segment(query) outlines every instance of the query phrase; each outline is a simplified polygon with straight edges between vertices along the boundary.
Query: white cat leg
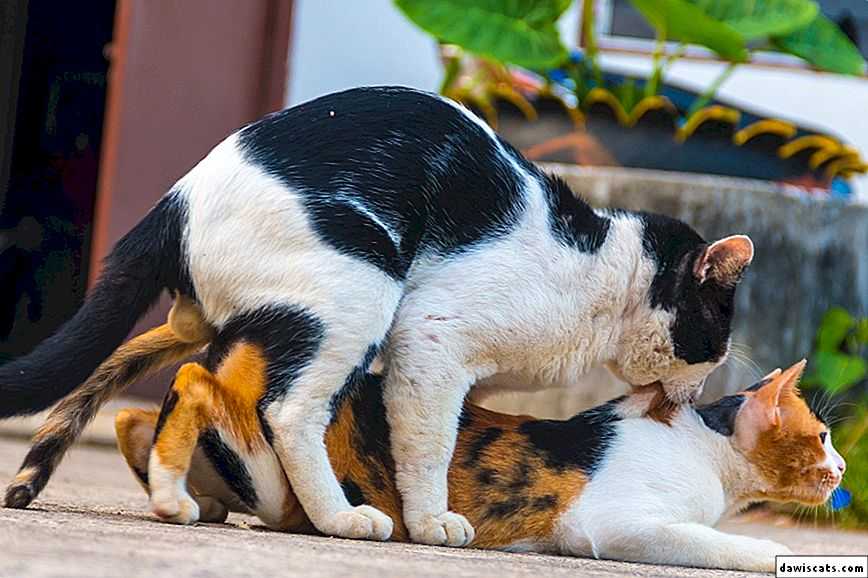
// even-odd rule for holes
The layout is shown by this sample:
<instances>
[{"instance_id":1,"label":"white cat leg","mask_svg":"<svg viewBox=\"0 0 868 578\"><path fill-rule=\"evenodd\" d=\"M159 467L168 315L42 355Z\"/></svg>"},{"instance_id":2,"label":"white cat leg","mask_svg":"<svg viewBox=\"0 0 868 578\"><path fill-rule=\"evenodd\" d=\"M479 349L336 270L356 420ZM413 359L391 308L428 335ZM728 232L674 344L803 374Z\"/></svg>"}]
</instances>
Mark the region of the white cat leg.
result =
<instances>
[{"instance_id":1,"label":"white cat leg","mask_svg":"<svg viewBox=\"0 0 868 578\"><path fill-rule=\"evenodd\" d=\"M472 373L454 361L445 348L432 347L436 343L407 343L400 339L414 330L393 332L384 395L391 435L392 450L396 467L396 483L403 500L404 522L413 541L433 545L467 546L475 536L473 528L464 516L448 511L448 470L455 446L459 419L465 397L475 378Z\"/></svg>"},{"instance_id":2,"label":"white cat leg","mask_svg":"<svg viewBox=\"0 0 868 578\"><path fill-rule=\"evenodd\" d=\"M377 348L384 340L400 298L402 287L391 281L363 284L364 279L356 279L352 301L345 301L338 315L311 313L320 325L321 333L309 349L310 358L300 363L298 358L301 351L298 346L298 333L288 327L261 337L271 341L265 347L271 367L287 367L283 374L275 371L269 378L269 395L276 399L266 407L265 416L274 433L274 447L295 494L314 526L321 532L328 535L358 539L386 540L391 536L393 525L392 519L374 508L364 505L354 507L350 505L333 471L324 442L325 431L332 417L332 403L336 395L355 377L366 370Z\"/></svg>"},{"instance_id":3,"label":"white cat leg","mask_svg":"<svg viewBox=\"0 0 868 578\"><path fill-rule=\"evenodd\" d=\"M776 555L788 555L792 553L786 546L771 541L724 533L704 525L693 523L676 523L638 529L626 527L613 528L595 537L592 544L596 557L639 562L760 572L774 572Z\"/></svg>"}]
</instances>

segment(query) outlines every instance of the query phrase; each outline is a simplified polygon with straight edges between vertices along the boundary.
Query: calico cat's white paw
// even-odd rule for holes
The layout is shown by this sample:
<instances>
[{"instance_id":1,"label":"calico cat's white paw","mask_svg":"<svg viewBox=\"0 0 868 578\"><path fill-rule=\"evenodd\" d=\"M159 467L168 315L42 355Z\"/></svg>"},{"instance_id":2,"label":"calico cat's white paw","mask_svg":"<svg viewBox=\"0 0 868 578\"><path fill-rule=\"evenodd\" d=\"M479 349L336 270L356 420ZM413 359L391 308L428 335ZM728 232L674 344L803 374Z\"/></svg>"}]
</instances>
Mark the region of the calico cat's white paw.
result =
<instances>
[{"instance_id":1,"label":"calico cat's white paw","mask_svg":"<svg viewBox=\"0 0 868 578\"><path fill-rule=\"evenodd\" d=\"M344 538L385 541L389 539L393 530L393 521L389 516L370 506L360 505L350 510L339 512L325 524L318 524L320 530L325 534Z\"/></svg>"},{"instance_id":2,"label":"calico cat's white paw","mask_svg":"<svg viewBox=\"0 0 868 578\"><path fill-rule=\"evenodd\" d=\"M198 503L186 492L176 497L172 496L160 497L153 494L151 502L152 511L162 520L172 523L186 525L196 523L200 518L200 509Z\"/></svg>"},{"instance_id":3,"label":"calico cat's white paw","mask_svg":"<svg viewBox=\"0 0 868 578\"><path fill-rule=\"evenodd\" d=\"M751 547L744 550L738 561L738 567L733 569L740 570L762 572L775 572L775 556L790 555L794 553L786 546L770 540L755 540Z\"/></svg>"},{"instance_id":4,"label":"calico cat's white paw","mask_svg":"<svg viewBox=\"0 0 868 578\"><path fill-rule=\"evenodd\" d=\"M442 545L456 547L466 546L472 542L475 536L475 530L465 517L453 512L446 512L436 516L431 515L423 517L417 521L407 523L408 531L413 542L431 545Z\"/></svg>"}]
</instances>

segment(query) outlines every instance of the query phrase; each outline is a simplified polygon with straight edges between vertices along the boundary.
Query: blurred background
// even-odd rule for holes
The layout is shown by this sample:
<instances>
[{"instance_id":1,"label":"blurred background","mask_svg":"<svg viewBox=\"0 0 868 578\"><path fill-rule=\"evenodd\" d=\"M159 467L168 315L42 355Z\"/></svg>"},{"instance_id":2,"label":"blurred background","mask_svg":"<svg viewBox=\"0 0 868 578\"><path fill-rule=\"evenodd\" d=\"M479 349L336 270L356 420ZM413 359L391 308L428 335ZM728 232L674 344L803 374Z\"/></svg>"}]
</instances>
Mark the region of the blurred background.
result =
<instances>
[{"instance_id":1,"label":"blurred background","mask_svg":"<svg viewBox=\"0 0 868 578\"><path fill-rule=\"evenodd\" d=\"M0 361L26 353L75 313L109 249L171 185L227 134L262 115L333 91L365 84L402 84L440 92L468 105L529 156L560 175L593 204L663 212L686 220L708 238L743 232L754 238L758 255L739 292L732 360L708 382L705 395L712 398L750 383L766 371L808 355L812 363L804 385L836 422L851 467L848 488L868 492L868 383L866 379L868 336L868 168L868 84L864 58L868 53L868 3L864 0L717 1L651 0L364 0L93 0L83 3L43 0L5 0L0 9ZM551 417L565 417L624 389L601 369L572 391L494 400L496 408ZM847 492L836 506L851 523L868 523L868 497ZM155 398L165 391L166 377L138 385L132 394ZM136 331L164 321L165 302Z\"/></svg>"}]
</instances>

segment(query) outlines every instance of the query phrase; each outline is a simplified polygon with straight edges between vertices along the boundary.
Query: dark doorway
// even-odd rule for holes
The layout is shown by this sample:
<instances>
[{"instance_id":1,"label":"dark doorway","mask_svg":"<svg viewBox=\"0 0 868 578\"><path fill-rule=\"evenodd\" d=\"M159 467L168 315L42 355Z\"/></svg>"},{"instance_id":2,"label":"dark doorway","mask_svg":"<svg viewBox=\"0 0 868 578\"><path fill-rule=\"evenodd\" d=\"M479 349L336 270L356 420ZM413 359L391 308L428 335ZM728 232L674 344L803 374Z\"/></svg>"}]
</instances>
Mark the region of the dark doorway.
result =
<instances>
[{"instance_id":1,"label":"dark doorway","mask_svg":"<svg viewBox=\"0 0 868 578\"><path fill-rule=\"evenodd\" d=\"M18 12L11 21L25 32L19 47L20 82L16 101L5 109L15 111L11 161L0 173L8 176L8 183L0 183L0 191L6 189L5 197L0 199L0 361L26 353L68 319L80 305L86 288L106 96L108 61L106 54L112 35L116 0L91 0L86 3L33 0L18 2Z\"/></svg>"}]
</instances>

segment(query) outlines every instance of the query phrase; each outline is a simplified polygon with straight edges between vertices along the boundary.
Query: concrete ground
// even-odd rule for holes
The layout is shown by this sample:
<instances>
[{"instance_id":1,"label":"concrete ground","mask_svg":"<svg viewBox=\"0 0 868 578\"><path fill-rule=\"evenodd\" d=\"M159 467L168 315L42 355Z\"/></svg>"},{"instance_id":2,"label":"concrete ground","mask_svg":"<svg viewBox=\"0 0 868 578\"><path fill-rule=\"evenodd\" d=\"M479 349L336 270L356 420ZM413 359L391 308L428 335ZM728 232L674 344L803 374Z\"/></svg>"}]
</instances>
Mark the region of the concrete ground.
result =
<instances>
[{"instance_id":1,"label":"concrete ground","mask_svg":"<svg viewBox=\"0 0 868 578\"><path fill-rule=\"evenodd\" d=\"M741 573L655 566L532 554L513 554L467 549L463 550L410 545L366 542L279 533L259 528L253 518L231 516L229 525L174 526L158 522L148 514L145 495L136 484L118 453L110 448L90 445L76 448L68 456L38 501L28 510L0 509L0 577L4 578L173 576L178 578L291 576L326 577L376 576L382 578L415 576L484 577L631 576L737 576ZM761 523L740 521L727 525L729 531L777 539L800 553L868 553L868 535L823 529L782 527ZM28 447L27 441L0 435L0 482L3 486L13 476Z\"/></svg>"}]
</instances>

